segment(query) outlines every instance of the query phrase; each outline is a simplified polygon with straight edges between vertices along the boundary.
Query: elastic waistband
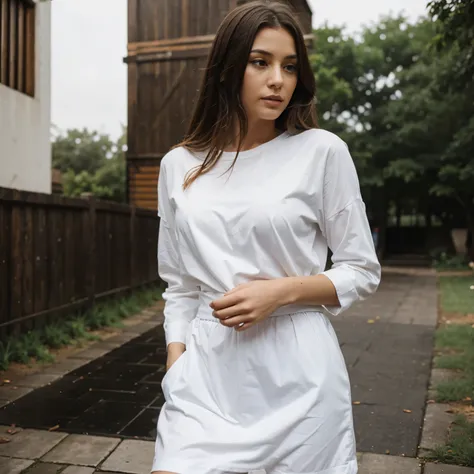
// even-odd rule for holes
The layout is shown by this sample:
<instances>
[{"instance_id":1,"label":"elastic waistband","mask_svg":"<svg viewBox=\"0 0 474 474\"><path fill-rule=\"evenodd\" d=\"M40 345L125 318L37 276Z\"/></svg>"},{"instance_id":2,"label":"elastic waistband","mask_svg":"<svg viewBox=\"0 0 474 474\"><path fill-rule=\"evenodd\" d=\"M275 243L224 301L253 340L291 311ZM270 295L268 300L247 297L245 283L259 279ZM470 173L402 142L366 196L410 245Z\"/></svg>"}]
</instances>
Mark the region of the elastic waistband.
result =
<instances>
[{"instance_id":1,"label":"elastic waistband","mask_svg":"<svg viewBox=\"0 0 474 474\"><path fill-rule=\"evenodd\" d=\"M222 297L223 293L203 291L199 293L199 299L200 303L196 317L202 319L213 321L217 322L217 318L212 315L213 310L209 305L211 302ZM321 306L309 305L286 305L279 308L269 316L271 317L286 316L292 314L306 312L323 312L323 308Z\"/></svg>"}]
</instances>

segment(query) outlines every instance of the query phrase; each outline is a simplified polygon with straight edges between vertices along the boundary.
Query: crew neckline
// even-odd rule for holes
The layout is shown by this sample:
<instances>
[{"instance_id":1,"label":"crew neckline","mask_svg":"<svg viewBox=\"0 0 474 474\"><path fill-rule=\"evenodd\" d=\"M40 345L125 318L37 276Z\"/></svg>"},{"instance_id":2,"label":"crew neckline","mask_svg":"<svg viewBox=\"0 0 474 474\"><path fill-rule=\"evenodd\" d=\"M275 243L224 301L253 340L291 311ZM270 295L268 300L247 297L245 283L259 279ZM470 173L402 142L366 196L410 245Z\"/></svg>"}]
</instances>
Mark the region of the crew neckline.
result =
<instances>
[{"instance_id":1,"label":"crew neckline","mask_svg":"<svg viewBox=\"0 0 474 474\"><path fill-rule=\"evenodd\" d=\"M272 139L257 146L248 150L240 151L237 160L249 158L261 153L288 135L288 131L284 131ZM223 160L226 161L230 160L234 161L237 151L224 151L220 157L219 161Z\"/></svg>"}]
</instances>

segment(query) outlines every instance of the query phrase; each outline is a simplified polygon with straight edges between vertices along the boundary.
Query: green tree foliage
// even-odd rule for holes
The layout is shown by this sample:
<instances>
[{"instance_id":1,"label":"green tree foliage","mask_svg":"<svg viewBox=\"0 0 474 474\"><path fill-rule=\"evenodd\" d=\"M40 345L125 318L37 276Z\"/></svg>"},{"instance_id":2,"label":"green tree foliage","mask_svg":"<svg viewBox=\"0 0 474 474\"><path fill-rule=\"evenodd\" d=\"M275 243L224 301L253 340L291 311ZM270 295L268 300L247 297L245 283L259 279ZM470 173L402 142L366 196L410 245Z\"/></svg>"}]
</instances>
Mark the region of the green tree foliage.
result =
<instances>
[{"instance_id":1,"label":"green tree foliage","mask_svg":"<svg viewBox=\"0 0 474 474\"><path fill-rule=\"evenodd\" d=\"M434 18L437 18L441 26L440 32L434 40L439 49L445 49L453 44L457 44L460 50L460 57L458 62L455 66L455 70L461 75L461 80L471 84L474 73L474 0L433 0L429 2L429 9Z\"/></svg>"},{"instance_id":2,"label":"green tree foliage","mask_svg":"<svg viewBox=\"0 0 474 474\"><path fill-rule=\"evenodd\" d=\"M393 205L427 215L437 215L447 223L472 226L474 189L474 101L469 88L456 86L457 65L466 59L458 42L437 52L433 47L439 37L439 22L427 17L411 25L403 16L381 18L378 23L365 28L357 35L349 36L340 28L326 26L315 31L315 53L311 58L318 84L318 97L321 126L341 135L349 144L358 168L370 215L380 224L386 220L387 210Z\"/></svg>"},{"instance_id":3,"label":"green tree foliage","mask_svg":"<svg viewBox=\"0 0 474 474\"><path fill-rule=\"evenodd\" d=\"M126 162L125 158L126 142L126 130L124 129L122 135L116 143L112 141L108 135L103 135L93 131L73 129L57 136L52 145L53 155L53 166L63 172L63 187L65 196L77 197L84 193L91 193L99 199L121 202L125 202L126 190Z\"/></svg>"}]
</instances>

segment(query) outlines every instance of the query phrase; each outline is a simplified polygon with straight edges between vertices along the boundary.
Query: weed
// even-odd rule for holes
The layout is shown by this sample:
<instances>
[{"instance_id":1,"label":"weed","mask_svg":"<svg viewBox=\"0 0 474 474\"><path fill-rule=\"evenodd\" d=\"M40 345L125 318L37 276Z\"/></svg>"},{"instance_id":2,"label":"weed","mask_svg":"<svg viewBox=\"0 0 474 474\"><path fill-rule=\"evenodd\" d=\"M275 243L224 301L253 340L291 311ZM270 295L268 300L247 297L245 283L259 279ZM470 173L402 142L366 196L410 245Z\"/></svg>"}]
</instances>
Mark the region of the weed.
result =
<instances>
[{"instance_id":1,"label":"weed","mask_svg":"<svg viewBox=\"0 0 474 474\"><path fill-rule=\"evenodd\" d=\"M458 415L453 424L447 445L443 446L437 446L432 452L429 457L429 459L438 461L447 464L454 464L463 466L474 467L474 423L468 421L464 415Z\"/></svg>"}]
</instances>

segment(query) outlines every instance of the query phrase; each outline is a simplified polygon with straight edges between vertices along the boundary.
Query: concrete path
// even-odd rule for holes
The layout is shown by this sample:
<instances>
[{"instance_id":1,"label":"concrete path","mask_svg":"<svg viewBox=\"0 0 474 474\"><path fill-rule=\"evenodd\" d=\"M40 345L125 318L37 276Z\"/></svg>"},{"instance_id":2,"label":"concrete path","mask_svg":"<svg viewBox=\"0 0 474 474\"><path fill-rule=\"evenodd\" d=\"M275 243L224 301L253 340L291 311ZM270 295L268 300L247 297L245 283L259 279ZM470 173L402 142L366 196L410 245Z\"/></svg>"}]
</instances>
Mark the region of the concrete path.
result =
<instances>
[{"instance_id":1,"label":"concrete path","mask_svg":"<svg viewBox=\"0 0 474 474\"><path fill-rule=\"evenodd\" d=\"M474 469L432 464L422 465L415 455L422 422L429 375L434 328L436 324L436 295L435 276L430 273L422 275L391 272L386 272L379 292L368 301L358 305L342 316L333 320L351 376L356 430L358 443L360 474L474 474ZM61 428L53 427L53 431L28 429L12 433L9 421L2 415L0 430L0 474L50 474L57 473L72 474L115 473L148 474L154 450L153 433L148 427L154 423L135 423L137 429L148 434L135 440L131 431L128 438L122 435L104 436L63 432ZM142 338L142 345L148 345L155 330L151 328L157 324L157 314L149 314L143 319L138 318L138 324L108 343L99 343L96 348L85 351L82 362L77 358L57 369L62 375L88 366L99 373L110 371L124 381L133 371L117 371L111 356L104 372L103 359L93 359L107 356L114 347L125 354L130 352L123 344L136 337ZM31 379L29 385L41 385L50 381L54 370ZM138 364L147 365L145 350ZM142 374L151 384L159 382L148 375ZM11 392L0 392L0 398L11 397ZM118 419L124 416L121 409L116 411ZM29 396L17 400L18 407ZM154 367L152 372L157 374L162 370ZM39 407L31 407L31 414ZM116 393L130 391L117 389ZM122 393L124 399L131 395ZM158 412L156 404L154 419Z\"/></svg>"},{"instance_id":2,"label":"concrete path","mask_svg":"<svg viewBox=\"0 0 474 474\"><path fill-rule=\"evenodd\" d=\"M406 274L386 271L378 292L369 300L353 307L340 318L333 318L332 322L337 332L348 367L352 387L353 407L358 451L415 457L419 443L430 373L434 333L437 317L437 302L436 279L435 274Z\"/></svg>"}]
</instances>

